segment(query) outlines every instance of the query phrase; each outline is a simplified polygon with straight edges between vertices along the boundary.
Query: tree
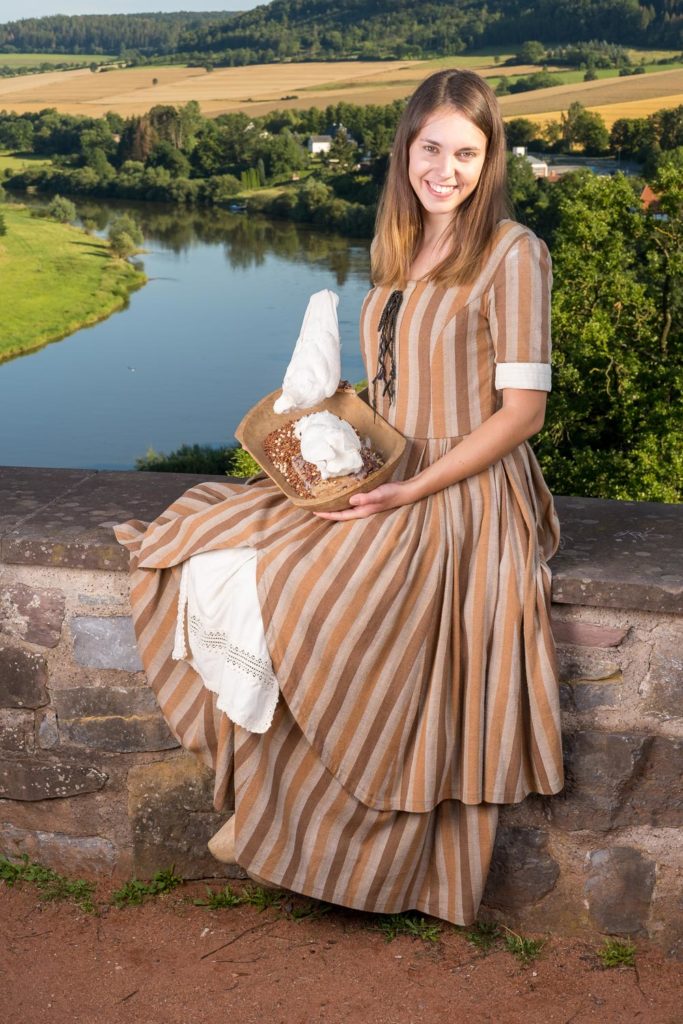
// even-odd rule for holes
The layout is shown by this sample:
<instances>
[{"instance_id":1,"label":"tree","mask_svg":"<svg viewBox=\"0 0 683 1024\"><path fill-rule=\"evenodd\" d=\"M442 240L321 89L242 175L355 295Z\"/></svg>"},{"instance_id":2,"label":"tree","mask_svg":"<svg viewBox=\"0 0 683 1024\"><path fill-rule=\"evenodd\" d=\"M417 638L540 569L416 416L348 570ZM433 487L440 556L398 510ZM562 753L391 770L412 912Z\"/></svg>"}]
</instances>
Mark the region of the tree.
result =
<instances>
[{"instance_id":1,"label":"tree","mask_svg":"<svg viewBox=\"0 0 683 1024\"><path fill-rule=\"evenodd\" d=\"M179 150L166 140L162 140L155 146L150 155L147 162L148 166L160 167L164 167L168 169L174 177L188 177L190 169L190 163L187 157Z\"/></svg>"},{"instance_id":2,"label":"tree","mask_svg":"<svg viewBox=\"0 0 683 1024\"><path fill-rule=\"evenodd\" d=\"M516 61L521 64L542 64L546 56L546 47L540 42L535 40L531 40L522 44L522 45L516 56Z\"/></svg>"},{"instance_id":3,"label":"tree","mask_svg":"<svg viewBox=\"0 0 683 1024\"><path fill-rule=\"evenodd\" d=\"M107 235L113 255L124 258L134 253L143 240L143 234L137 222L128 214L124 214L115 218L110 224Z\"/></svg>"},{"instance_id":4,"label":"tree","mask_svg":"<svg viewBox=\"0 0 683 1024\"><path fill-rule=\"evenodd\" d=\"M127 120L118 148L118 158L121 163L130 160L145 162L159 140L158 135L151 123L148 114L140 117L133 117Z\"/></svg>"},{"instance_id":5,"label":"tree","mask_svg":"<svg viewBox=\"0 0 683 1024\"><path fill-rule=\"evenodd\" d=\"M609 134L602 118L599 114L589 111L579 101L571 103L566 113L561 115L562 137L565 146L569 151L575 143L582 146L587 153L599 153L607 150L609 143Z\"/></svg>"},{"instance_id":6,"label":"tree","mask_svg":"<svg viewBox=\"0 0 683 1024\"><path fill-rule=\"evenodd\" d=\"M673 222L651 219L640 210L637 187L622 175L602 178L582 170L553 186L548 194L554 209L551 245L554 278L553 305L554 386L545 425L534 446L550 487L556 493L586 495L633 500L680 501L683 496L683 426L680 415L683 385L680 372L683 344L679 307L669 301L670 327L664 310L667 291L670 297L680 288L683 176L680 172L656 182L666 195ZM659 250L652 233L661 229L667 236Z\"/></svg>"},{"instance_id":7,"label":"tree","mask_svg":"<svg viewBox=\"0 0 683 1024\"><path fill-rule=\"evenodd\" d=\"M505 123L505 129L506 139L509 147L518 146L526 146L535 138L538 132L538 127L533 122L526 118L514 118Z\"/></svg>"},{"instance_id":8,"label":"tree","mask_svg":"<svg viewBox=\"0 0 683 1024\"><path fill-rule=\"evenodd\" d=\"M47 207L47 214L50 218L62 223L68 223L73 222L76 218L76 209L74 203L69 199L56 194Z\"/></svg>"},{"instance_id":9,"label":"tree","mask_svg":"<svg viewBox=\"0 0 683 1024\"><path fill-rule=\"evenodd\" d=\"M0 212L0 236L3 236L7 234L7 230L6 221L3 213Z\"/></svg>"},{"instance_id":10,"label":"tree","mask_svg":"<svg viewBox=\"0 0 683 1024\"><path fill-rule=\"evenodd\" d=\"M535 178L530 164L526 157L509 155L507 159L508 179L508 190L513 204L516 208L529 202L537 190Z\"/></svg>"}]
</instances>

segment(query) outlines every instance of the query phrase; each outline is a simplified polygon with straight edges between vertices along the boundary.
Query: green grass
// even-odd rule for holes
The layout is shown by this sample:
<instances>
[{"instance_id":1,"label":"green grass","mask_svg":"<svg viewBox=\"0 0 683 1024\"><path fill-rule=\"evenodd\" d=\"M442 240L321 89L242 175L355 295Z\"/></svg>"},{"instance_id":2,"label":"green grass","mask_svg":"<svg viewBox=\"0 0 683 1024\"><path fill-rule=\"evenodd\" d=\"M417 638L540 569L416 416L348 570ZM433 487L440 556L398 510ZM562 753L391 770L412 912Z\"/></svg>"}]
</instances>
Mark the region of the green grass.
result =
<instances>
[{"instance_id":1,"label":"green grass","mask_svg":"<svg viewBox=\"0 0 683 1024\"><path fill-rule=\"evenodd\" d=\"M426 942L435 943L440 940L441 928L439 924L428 923L423 917L418 917L411 913L397 914L382 916L375 927L384 935L386 942L390 942L403 934Z\"/></svg>"},{"instance_id":2,"label":"green grass","mask_svg":"<svg viewBox=\"0 0 683 1024\"><path fill-rule=\"evenodd\" d=\"M33 350L104 318L125 305L129 292L145 283L147 277L122 260L110 258L107 243L74 227L41 218L32 218L28 209L12 205L0 205L8 231L0 239L0 307L3 311L0 338L0 360Z\"/></svg>"},{"instance_id":3,"label":"green grass","mask_svg":"<svg viewBox=\"0 0 683 1024\"><path fill-rule=\"evenodd\" d=\"M496 922L476 922L474 926L469 930L465 932L465 938L481 952L485 954L489 952L493 946L497 944L502 934L500 928Z\"/></svg>"},{"instance_id":4,"label":"green grass","mask_svg":"<svg viewBox=\"0 0 683 1024\"><path fill-rule=\"evenodd\" d=\"M113 892L111 896L111 902L118 907L141 905L147 897L160 895L171 891L182 883L183 879L174 874L174 865L169 869L156 872L152 879L146 882L134 878Z\"/></svg>"},{"instance_id":5,"label":"green grass","mask_svg":"<svg viewBox=\"0 0 683 1024\"><path fill-rule=\"evenodd\" d=\"M29 153L20 153L8 151L0 151L0 176L4 170L19 170L27 166L33 166L48 165L52 162L49 158L41 157L35 154Z\"/></svg>"},{"instance_id":6,"label":"green grass","mask_svg":"<svg viewBox=\"0 0 683 1024\"><path fill-rule=\"evenodd\" d=\"M30 860L27 854L22 854L20 862L13 862L0 854L0 878L10 887L19 882L27 882L37 886L41 900L53 902L64 901L74 903L87 913L93 913L96 909L93 901L94 883L81 879L69 879L53 870Z\"/></svg>"},{"instance_id":7,"label":"green grass","mask_svg":"<svg viewBox=\"0 0 683 1024\"><path fill-rule=\"evenodd\" d=\"M532 939L522 936L503 925L507 933L505 940L505 948L517 958L523 966L526 966L538 956L545 943L544 939L540 940Z\"/></svg>"},{"instance_id":8,"label":"green grass","mask_svg":"<svg viewBox=\"0 0 683 1024\"><path fill-rule=\"evenodd\" d=\"M210 909L219 909L230 908L243 905L243 900L240 894L235 892L229 884L221 890L215 890L206 885L206 899L196 899L192 901L194 905L207 907Z\"/></svg>"},{"instance_id":9,"label":"green grass","mask_svg":"<svg viewBox=\"0 0 683 1024\"><path fill-rule=\"evenodd\" d=\"M636 948L634 944L629 941L624 942L618 939L608 938L598 950L598 955L604 968L609 968L625 966L631 967L635 966L635 956Z\"/></svg>"},{"instance_id":10,"label":"green grass","mask_svg":"<svg viewBox=\"0 0 683 1024\"><path fill-rule=\"evenodd\" d=\"M331 911L331 905L320 901L304 901L292 900L289 893L275 889L271 890L261 886L252 884L247 886L241 892L235 892L229 883L222 890L215 890L206 885L206 898L192 900L193 905L206 907L212 910L226 909L243 906L252 906L261 911L276 907L288 918L295 921L310 921L318 919Z\"/></svg>"},{"instance_id":11,"label":"green grass","mask_svg":"<svg viewBox=\"0 0 683 1024\"><path fill-rule=\"evenodd\" d=\"M43 63L60 64L66 63L73 64L88 64L92 62L102 63L117 59L111 55L71 54L43 53L0 53L0 66L17 67L30 67L37 66Z\"/></svg>"}]
</instances>

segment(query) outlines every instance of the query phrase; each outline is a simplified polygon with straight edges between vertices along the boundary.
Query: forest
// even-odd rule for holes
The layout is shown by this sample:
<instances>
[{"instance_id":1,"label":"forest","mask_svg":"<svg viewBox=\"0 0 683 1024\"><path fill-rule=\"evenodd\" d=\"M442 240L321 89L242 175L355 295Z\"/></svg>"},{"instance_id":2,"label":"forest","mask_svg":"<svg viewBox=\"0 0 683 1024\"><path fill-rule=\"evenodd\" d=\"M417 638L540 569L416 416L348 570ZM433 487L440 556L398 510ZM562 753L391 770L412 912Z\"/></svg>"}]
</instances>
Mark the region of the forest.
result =
<instances>
[{"instance_id":1,"label":"forest","mask_svg":"<svg viewBox=\"0 0 683 1024\"><path fill-rule=\"evenodd\" d=\"M134 60L154 58L215 62L218 66L291 60L388 59L426 58L451 55L482 46L514 46L531 38L558 45L596 39L629 45L683 48L683 13L679 0L577 0L563 5L554 0L458 0L426 0L418 5L409 0L341 0L333 6L326 0L277 0L240 14L225 13L57 16L25 19L0 25L0 53L22 52L111 54Z\"/></svg>"}]
</instances>

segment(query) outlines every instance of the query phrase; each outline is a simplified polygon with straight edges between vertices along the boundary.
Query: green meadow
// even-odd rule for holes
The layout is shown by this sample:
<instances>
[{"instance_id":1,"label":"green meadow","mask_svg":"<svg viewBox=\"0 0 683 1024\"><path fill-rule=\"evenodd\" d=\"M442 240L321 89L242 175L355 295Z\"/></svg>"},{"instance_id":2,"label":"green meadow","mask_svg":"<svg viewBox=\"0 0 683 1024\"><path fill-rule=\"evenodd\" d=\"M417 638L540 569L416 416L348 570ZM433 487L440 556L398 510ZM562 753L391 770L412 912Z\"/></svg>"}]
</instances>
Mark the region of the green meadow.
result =
<instances>
[{"instance_id":1,"label":"green meadow","mask_svg":"<svg viewBox=\"0 0 683 1024\"><path fill-rule=\"evenodd\" d=\"M0 208L7 230L0 238L0 307L3 311L2 331L0 335L0 360L33 350L104 318L126 304L129 293L145 283L147 277L125 261L110 257L108 244L78 228L42 218L33 218L27 208L4 204Z\"/></svg>"}]
</instances>

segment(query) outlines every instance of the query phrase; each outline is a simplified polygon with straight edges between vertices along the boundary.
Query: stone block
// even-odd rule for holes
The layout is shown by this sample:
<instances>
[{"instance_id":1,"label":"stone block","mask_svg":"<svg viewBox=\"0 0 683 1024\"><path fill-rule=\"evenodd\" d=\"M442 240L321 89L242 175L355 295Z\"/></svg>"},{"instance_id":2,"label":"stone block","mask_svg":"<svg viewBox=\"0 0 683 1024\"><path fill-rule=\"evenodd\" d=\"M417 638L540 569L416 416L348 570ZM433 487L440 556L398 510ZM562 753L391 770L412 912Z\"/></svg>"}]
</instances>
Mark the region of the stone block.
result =
<instances>
[{"instance_id":1,"label":"stone block","mask_svg":"<svg viewBox=\"0 0 683 1024\"><path fill-rule=\"evenodd\" d=\"M654 737L636 733L608 733L588 730L564 734L565 787L562 792L547 802L546 809L550 823L569 830L586 829L605 831L613 827L623 808L630 806L627 801L646 765L648 752Z\"/></svg>"},{"instance_id":2,"label":"stone block","mask_svg":"<svg viewBox=\"0 0 683 1024\"><path fill-rule=\"evenodd\" d=\"M613 660L606 657L603 651L596 649L585 649L561 646L557 648L559 675L560 681L574 683L621 681L622 676L619 664Z\"/></svg>"},{"instance_id":3,"label":"stone block","mask_svg":"<svg viewBox=\"0 0 683 1024\"><path fill-rule=\"evenodd\" d=\"M669 635L656 641L650 662L648 674L640 689L644 709L665 720L683 717L683 628L678 627Z\"/></svg>"},{"instance_id":4,"label":"stone block","mask_svg":"<svg viewBox=\"0 0 683 1024\"><path fill-rule=\"evenodd\" d=\"M0 706L36 708L47 704L49 700L46 685L48 676L45 659L40 655L15 647L0 647Z\"/></svg>"},{"instance_id":5,"label":"stone block","mask_svg":"<svg viewBox=\"0 0 683 1024\"><path fill-rule=\"evenodd\" d=\"M0 760L0 797L16 800L40 800L69 797L101 789L107 782L108 775L94 766L74 763L42 762L14 759L16 760Z\"/></svg>"},{"instance_id":6,"label":"stone block","mask_svg":"<svg viewBox=\"0 0 683 1024\"><path fill-rule=\"evenodd\" d=\"M39 831L64 833L71 835L106 835L113 839L120 848L128 847L130 843L126 806L125 789L113 791L114 781L110 775L106 788L87 793L82 793L73 799L53 799L26 801L0 799L0 823L8 823L31 832Z\"/></svg>"},{"instance_id":7,"label":"stone block","mask_svg":"<svg viewBox=\"0 0 683 1024\"><path fill-rule=\"evenodd\" d=\"M71 627L74 639L74 655L77 662L82 666L105 669L117 669L129 672L141 671L143 667L139 657L132 621L129 616L100 617L90 616L76 616L71 621Z\"/></svg>"},{"instance_id":8,"label":"stone block","mask_svg":"<svg viewBox=\"0 0 683 1024\"><path fill-rule=\"evenodd\" d=\"M628 628L616 628L581 620L559 620L553 616L552 623L552 631L557 644L567 644L590 647L606 648L619 646L628 633Z\"/></svg>"},{"instance_id":9,"label":"stone block","mask_svg":"<svg viewBox=\"0 0 683 1024\"><path fill-rule=\"evenodd\" d=\"M0 709L0 748L7 751L24 752L32 753L34 742L33 732L34 726L33 712L15 709Z\"/></svg>"},{"instance_id":10,"label":"stone block","mask_svg":"<svg viewBox=\"0 0 683 1024\"><path fill-rule=\"evenodd\" d=\"M624 788L620 802L613 819L615 826L644 825L679 827L683 826L683 739L650 736L644 746L643 755L631 785Z\"/></svg>"},{"instance_id":11,"label":"stone block","mask_svg":"<svg viewBox=\"0 0 683 1024\"><path fill-rule=\"evenodd\" d=\"M128 809L133 839L133 860L136 873L143 878L174 863L176 872L184 878L223 877L243 877L241 868L223 864L212 857L207 848L207 842L229 817L229 812L218 814L213 809L213 773L189 753L173 759L133 766L128 773Z\"/></svg>"},{"instance_id":12,"label":"stone block","mask_svg":"<svg viewBox=\"0 0 683 1024\"><path fill-rule=\"evenodd\" d=\"M61 589L30 587L20 583L4 584L0 588L0 633L34 644L50 648L54 647L59 643L65 612L65 597Z\"/></svg>"},{"instance_id":13,"label":"stone block","mask_svg":"<svg viewBox=\"0 0 683 1024\"><path fill-rule=\"evenodd\" d=\"M548 851L548 835L540 830L499 826L483 899L485 905L508 911L519 910L532 906L553 889L561 871L558 864Z\"/></svg>"},{"instance_id":14,"label":"stone block","mask_svg":"<svg viewBox=\"0 0 683 1024\"><path fill-rule=\"evenodd\" d=\"M594 851L588 855L588 877L585 884L585 893L592 922L599 931L611 935L648 935L647 923L655 880L655 863L633 847L616 846Z\"/></svg>"},{"instance_id":15,"label":"stone block","mask_svg":"<svg viewBox=\"0 0 683 1024\"><path fill-rule=\"evenodd\" d=\"M10 859L17 860L24 854L46 867L72 878L76 877L99 878L111 875L115 867L117 859L117 849L111 841L97 836L75 835L45 831L31 831L6 824L0 824L0 851Z\"/></svg>"},{"instance_id":16,"label":"stone block","mask_svg":"<svg viewBox=\"0 0 683 1024\"><path fill-rule=\"evenodd\" d=\"M80 687L54 691L54 704L56 708L60 742L97 750L120 752L173 749L180 745L167 726L151 689L146 687Z\"/></svg>"},{"instance_id":17,"label":"stone block","mask_svg":"<svg viewBox=\"0 0 683 1024\"><path fill-rule=\"evenodd\" d=\"M42 749L50 749L58 745L59 741L59 735L55 710L51 708L46 708L38 713L36 729L37 734L38 746Z\"/></svg>"},{"instance_id":18,"label":"stone block","mask_svg":"<svg viewBox=\"0 0 683 1024\"><path fill-rule=\"evenodd\" d=\"M621 683L621 676L606 680L602 683L591 683L578 680L572 684L566 683L560 683L560 705L562 710L580 712L600 707L616 707L621 703L622 693L622 688L614 683Z\"/></svg>"}]
</instances>

